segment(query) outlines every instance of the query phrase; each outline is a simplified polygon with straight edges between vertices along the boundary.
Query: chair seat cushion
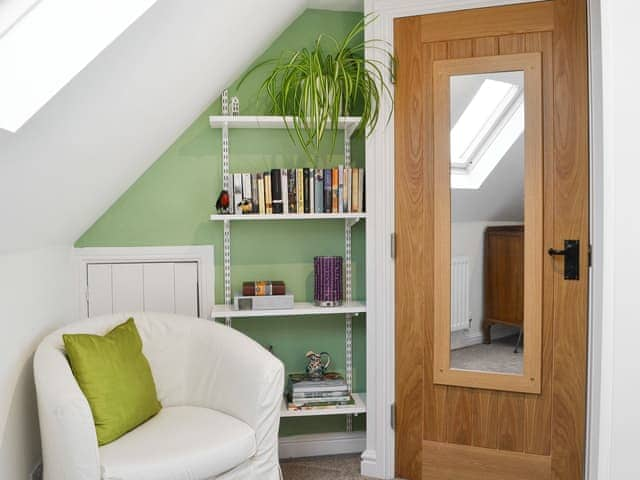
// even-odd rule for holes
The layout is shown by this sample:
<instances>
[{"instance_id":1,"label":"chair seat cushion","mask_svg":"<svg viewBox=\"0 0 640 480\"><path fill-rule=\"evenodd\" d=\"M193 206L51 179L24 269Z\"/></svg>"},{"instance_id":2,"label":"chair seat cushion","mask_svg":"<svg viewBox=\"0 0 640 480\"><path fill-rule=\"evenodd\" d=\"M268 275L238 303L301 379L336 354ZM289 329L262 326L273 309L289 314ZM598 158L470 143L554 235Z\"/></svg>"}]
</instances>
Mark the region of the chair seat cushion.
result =
<instances>
[{"instance_id":1,"label":"chair seat cushion","mask_svg":"<svg viewBox=\"0 0 640 480\"><path fill-rule=\"evenodd\" d=\"M184 406L164 408L152 419L113 442L100 448L99 453L103 480L192 480L212 478L232 469L252 457L256 452L255 432L245 423L233 417L207 408Z\"/></svg>"}]
</instances>

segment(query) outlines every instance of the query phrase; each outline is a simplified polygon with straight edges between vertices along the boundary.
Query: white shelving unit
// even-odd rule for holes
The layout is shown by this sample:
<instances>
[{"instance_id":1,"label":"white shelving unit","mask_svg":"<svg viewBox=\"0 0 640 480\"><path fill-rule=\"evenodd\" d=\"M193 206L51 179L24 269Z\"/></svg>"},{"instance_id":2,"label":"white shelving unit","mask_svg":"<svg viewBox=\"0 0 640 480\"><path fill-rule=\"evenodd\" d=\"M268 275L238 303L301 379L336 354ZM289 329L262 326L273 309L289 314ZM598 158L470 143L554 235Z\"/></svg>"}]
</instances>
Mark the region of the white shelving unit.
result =
<instances>
[{"instance_id":1,"label":"white shelving unit","mask_svg":"<svg viewBox=\"0 0 640 480\"><path fill-rule=\"evenodd\" d=\"M308 214L276 214L264 215L256 214L210 215L210 221L223 221L224 304L214 306L211 314L211 318L224 318L226 324L230 326L233 318L345 314L346 382L356 404L334 409L288 411L284 397L281 409L281 417L337 415L347 415L347 431L352 431L352 416L366 412L366 394L352 392L353 375L353 362L352 321L353 317L366 312L366 304L362 302L354 302L352 298L352 277L351 236L352 227L359 221L366 218L366 213L312 213ZM293 309L283 310L251 311L239 311L233 308L231 286L231 224L235 221L270 221L273 220L305 220L310 221L325 220L344 221L345 260L345 301L342 306L328 308L318 307L310 303L296 303ZM230 191L230 146L229 129L283 129L294 124L292 117L268 116L223 116L209 116L210 127L222 130L222 167L223 189ZM360 122L360 117L341 117L338 122L338 127L344 131L344 162L346 167L350 166L351 158L351 137Z\"/></svg>"}]
</instances>

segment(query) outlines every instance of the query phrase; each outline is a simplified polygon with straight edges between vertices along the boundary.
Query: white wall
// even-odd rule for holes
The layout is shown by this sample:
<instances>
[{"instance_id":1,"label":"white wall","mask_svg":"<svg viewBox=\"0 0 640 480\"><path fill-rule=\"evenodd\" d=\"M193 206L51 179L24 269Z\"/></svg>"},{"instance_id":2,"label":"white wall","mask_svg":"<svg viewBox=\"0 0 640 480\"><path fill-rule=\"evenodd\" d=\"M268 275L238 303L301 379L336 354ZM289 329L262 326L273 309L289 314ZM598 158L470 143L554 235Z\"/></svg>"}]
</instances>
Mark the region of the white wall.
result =
<instances>
[{"instance_id":1,"label":"white wall","mask_svg":"<svg viewBox=\"0 0 640 480\"><path fill-rule=\"evenodd\" d=\"M452 333L452 349L482 343L482 325L484 306L483 296L484 248L484 233L486 228L490 226L516 225L522 222L493 222L480 221L476 222L454 222L451 226L451 248L452 256L467 256L470 261L470 306L472 322L470 329ZM517 333L518 329L497 325L492 330L492 337L496 338Z\"/></svg>"},{"instance_id":2,"label":"white wall","mask_svg":"<svg viewBox=\"0 0 640 480\"><path fill-rule=\"evenodd\" d=\"M59 247L0 255L0 380L0 479L25 480L40 459L40 444L32 369L32 359L35 348L44 335L57 327L75 319L77 314L75 298L75 273L71 261L71 247Z\"/></svg>"},{"instance_id":3,"label":"white wall","mask_svg":"<svg viewBox=\"0 0 640 480\"><path fill-rule=\"evenodd\" d=\"M602 83L604 123L603 138L603 158L600 177L595 178L595 205L599 219L595 226L603 228L594 237L602 238L600 263L602 282L595 282L599 290L593 296L603 299L594 306L594 323L601 325L599 351L601 357L595 369L602 375L594 380L600 389L593 405L599 414L596 443L591 449L599 454L595 469L599 480L635 480L640 478L640 462L638 458L638 440L640 432L640 360L638 345L640 338L640 297L638 293L640 262L640 200L638 187L640 176L640 145L638 138L640 103L640 63L638 59L638 41L637 26L640 15L640 3L636 0L601 0L602 30L602 56L603 68ZM600 72L595 72L598 82Z\"/></svg>"}]
</instances>

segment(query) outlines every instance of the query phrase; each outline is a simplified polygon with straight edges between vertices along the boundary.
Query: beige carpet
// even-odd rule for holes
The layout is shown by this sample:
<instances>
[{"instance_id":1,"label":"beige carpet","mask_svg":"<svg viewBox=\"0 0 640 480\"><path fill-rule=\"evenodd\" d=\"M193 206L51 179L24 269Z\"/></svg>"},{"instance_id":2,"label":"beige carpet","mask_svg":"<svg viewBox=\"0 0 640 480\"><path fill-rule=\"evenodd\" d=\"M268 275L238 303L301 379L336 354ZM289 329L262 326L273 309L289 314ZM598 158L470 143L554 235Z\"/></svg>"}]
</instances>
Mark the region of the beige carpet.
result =
<instances>
[{"instance_id":1,"label":"beige carpet","mask_svg":"<svg viewBox=\"0 0 640 480\"><path fill-rule=\"evenodd\" d=\"M284 476L284 480L362 480L369 477L364 477L359 474L360 466L360 455L340 455L338 456L300 458L288 460L282 460L281 463Z\"/></svg>"}]
</instances>

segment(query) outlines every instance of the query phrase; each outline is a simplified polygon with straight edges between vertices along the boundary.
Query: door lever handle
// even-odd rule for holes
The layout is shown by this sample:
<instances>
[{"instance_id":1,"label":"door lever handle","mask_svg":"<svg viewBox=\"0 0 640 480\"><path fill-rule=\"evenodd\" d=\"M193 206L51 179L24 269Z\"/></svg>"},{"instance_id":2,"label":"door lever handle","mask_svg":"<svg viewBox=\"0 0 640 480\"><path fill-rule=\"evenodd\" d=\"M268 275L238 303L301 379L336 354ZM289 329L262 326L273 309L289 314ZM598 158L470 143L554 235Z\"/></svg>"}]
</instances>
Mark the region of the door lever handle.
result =
<instances>
[{"instance_id":1,"label":"door lever handle","mask_svg":"<svg viewBox=\"0 0 640 480\"><path fill-rule=\"evenodd\" d=\"M548 255L553 256L564 256L564 280L579 280L580 243L579 240L564 240L564 249L562 250L551 248L547 251Z\"/></svg>"}]
</instances>

